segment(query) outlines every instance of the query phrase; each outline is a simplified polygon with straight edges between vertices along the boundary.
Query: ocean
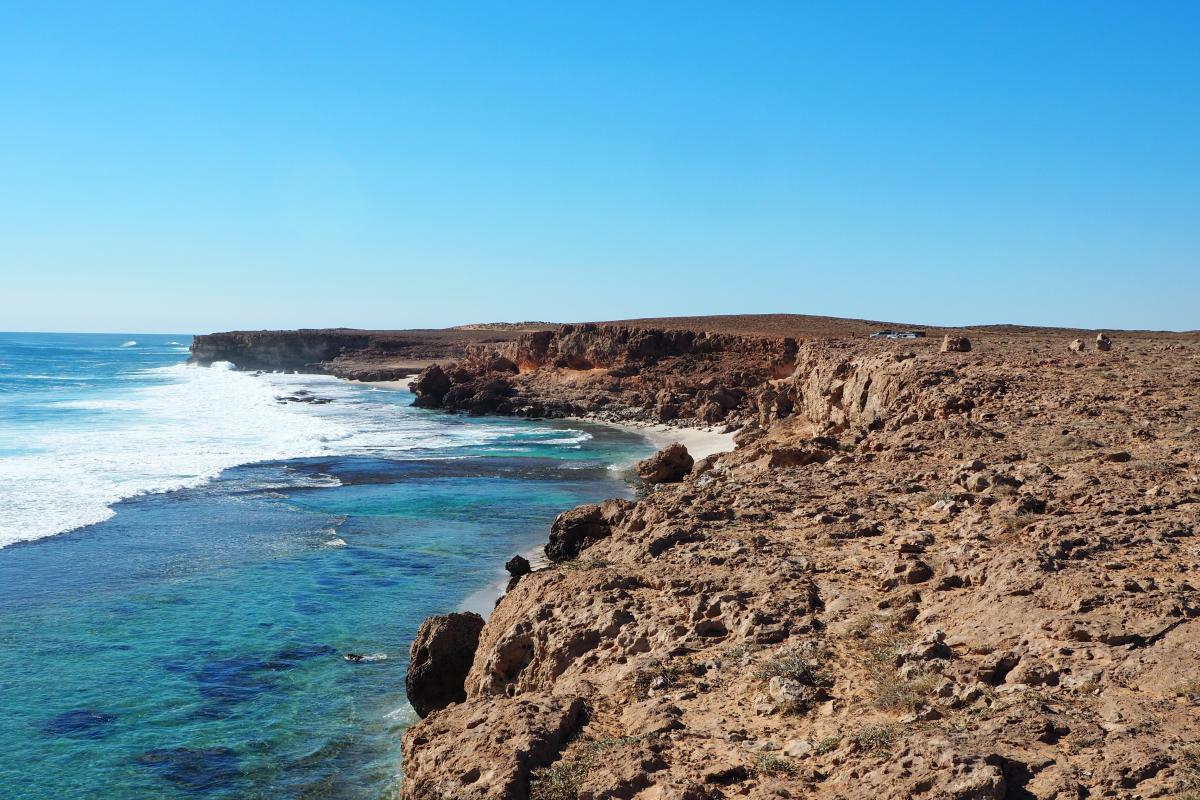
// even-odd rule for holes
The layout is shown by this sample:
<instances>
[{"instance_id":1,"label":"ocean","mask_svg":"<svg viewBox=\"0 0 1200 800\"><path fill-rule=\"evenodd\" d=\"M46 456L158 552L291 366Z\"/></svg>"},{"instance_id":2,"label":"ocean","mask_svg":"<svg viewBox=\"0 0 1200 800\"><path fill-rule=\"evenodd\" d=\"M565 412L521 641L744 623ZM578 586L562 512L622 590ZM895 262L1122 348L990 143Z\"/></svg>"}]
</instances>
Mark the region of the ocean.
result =
<instances>
[{"instance_id":1,"label":"ocean","mask_svg":"<svg viewBox=\"0 0 1200 800\"><path fill-rule=\"evenodd\" d=\"M653 450L645 439L627 431L577 422L471 418L412 408L408 391L309 375L254 373L186 366L189 335L0 333L0 793L8 800L191 798L388 798L398 787L401 731L415 719L403 693L408 643L424 616L466 608L487 611L504 581L503 561L542 544L554 515L577 504L632 494L624 468Z\"/></svg>"}]
</instances>

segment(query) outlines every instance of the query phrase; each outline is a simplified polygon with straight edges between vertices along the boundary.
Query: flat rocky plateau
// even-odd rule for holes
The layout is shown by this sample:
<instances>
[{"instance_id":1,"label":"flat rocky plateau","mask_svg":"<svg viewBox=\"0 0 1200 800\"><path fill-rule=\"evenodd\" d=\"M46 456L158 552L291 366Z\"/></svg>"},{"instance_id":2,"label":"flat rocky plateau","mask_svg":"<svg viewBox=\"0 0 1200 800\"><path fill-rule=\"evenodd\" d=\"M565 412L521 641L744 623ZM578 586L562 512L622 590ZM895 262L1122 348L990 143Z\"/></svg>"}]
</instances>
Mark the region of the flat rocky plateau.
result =
<instances>
[{"instance_id":1,"label":"flat rocky plateau","mask_svg":"<svg viewBox=\"0 0 1200 800\"><path fill-rule=\"evenodd\" d=\"M421 406L471 412L721 425L737 431L737 449L687 465L670 453L643 471L655 479L637 499L566 511L548 534L549 567L518 575L482 629L438 617L424 625L413 654L440 683L432 710L421 685L409 687L429 714L404 734L404 798L445 798L676 798L1200 798L1200 336L1113 332L1111 350L1098 349L1094 333L967 329L971 350L943 352L941 334L908 341L870 341L860 334L810 338L664 324L581 325L515 333L501 341L464 345L455 361L425 368L413 383Z\"/></svg>"}]
</instances>

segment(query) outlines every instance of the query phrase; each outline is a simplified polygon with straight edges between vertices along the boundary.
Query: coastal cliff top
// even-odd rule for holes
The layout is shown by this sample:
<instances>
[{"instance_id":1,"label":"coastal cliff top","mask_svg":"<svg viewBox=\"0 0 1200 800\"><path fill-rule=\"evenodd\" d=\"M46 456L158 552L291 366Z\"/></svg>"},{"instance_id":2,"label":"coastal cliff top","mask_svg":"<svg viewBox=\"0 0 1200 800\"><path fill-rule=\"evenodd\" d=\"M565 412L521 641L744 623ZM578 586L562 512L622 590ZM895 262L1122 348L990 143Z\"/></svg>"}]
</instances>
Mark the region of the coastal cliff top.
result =
<instances>
[{"instance_id":1,"label":"coastal cliff top","mask_svg":"<svg viewBox=\"0 0 1200 800\"><path fill-rule=\"evenodd\" d=\"M1101 329L1034 326L1007 324L983 324L956 326L926 325L914 322L883 321L811 315L782 314L721 315L643 318L607 321L599 323L649 328L675 329L754 336L783 336L802 339L856 337L865 336L880 330L921 330L930 335L952 333L1031 335L1058 335L1066 333L1094 333ZM1124 334L1171 334L1166 331L1118 331ZM1115 329L1106 328L1109 332L1119 332ZM1184 333L1196 334L1197 330Z\"/></svg>"},{"instance_id":2,"label":"coastal cliff top","mask_svg":"<svg viewBox=\"0 0 1200 800\"><path fill-rule=\"evenodd\" d=\"M775 313L652 317L576 322L531 321L471 323L444 328L385 329L331 328L307 328L292 330L239 330L224 333L242 335L285 334L364 335L373 337L419 339L430 342L461 343L481 343L514 340L524 333L556 329L565 324L597 324L668 330L681 330L749 336L790 337L801 339L859 337L881 330L922 330L929 334L962 333L1012 335L1056 335L1104 330L1129 335L1200 335L1200 330L1175 331L1125 330L1113 328L1094 329L1051 326L1031 326L1003 323L950 326L801 314Z\"/></svg>"},{"instance_id":3,"label":"coastal cliff top","mask_svg":"<svg viewBox=\"0 0 1200 800\"><path fill-rule=\"evenodd\" d=\"M227 360L244 369L291 370L332 374L359 380L401 380L434 363L444 364L463 359L471 349L481 346L515 346L532 332L560 330L561 325L545 322L481 323L443 329L376 330L343 328L319 328L291 330L234 331L196 336L192 345L192 361L203 364ZM862 340L876 332L886 330L923 331L930 340L945 335L967 335L1000 344L1019 341L1029 344L1041 339L1053 347L1052 339L1094 335L1094 331L1009 325L974 326L950 328L795 314L763 314L645 318L581 324L674 333L705 333L754 339L835 340ZM1198 333L1163 333L1112 330L1127 339L1168 338L1185 341L1196 339Z\"/></svg>"}]
</instances>

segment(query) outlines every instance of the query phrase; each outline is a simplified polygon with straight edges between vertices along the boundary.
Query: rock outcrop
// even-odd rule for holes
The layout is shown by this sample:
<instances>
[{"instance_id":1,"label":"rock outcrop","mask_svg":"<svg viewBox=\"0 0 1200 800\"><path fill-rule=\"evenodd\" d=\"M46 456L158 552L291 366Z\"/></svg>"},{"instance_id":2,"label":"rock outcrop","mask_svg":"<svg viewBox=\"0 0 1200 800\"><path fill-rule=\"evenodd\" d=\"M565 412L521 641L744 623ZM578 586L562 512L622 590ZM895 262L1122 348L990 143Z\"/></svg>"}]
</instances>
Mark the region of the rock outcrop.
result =
<instances>
[{"instance_id":1,"label":"rock outcrop","mask_svg":"<svg viewBox=\"0 0 1200 800\"><path fill-rule=\"evenodd\" d=\"M674 443L636 464L636 471L640 479L647 484L673 483L681 480L693 469L694 461L684 445L679 443Z\"/></svg>"},{"instance_id":2,"label":"rock outcrop","mask_svg":"<svg viewBox=\"0 0 1200 800\"><path fill-rule=\"evenodd\" d=\"M411 646L406 681L406 692L410 703L419 716L424 717L437 710L466 699L464 684L474 656L484 622L480 615L470 612L430 617L423 622Z\"/></svg>"},{"instance_id":3,"label":"rock outcrop","mask_svg":"<svg viewBox=\"0 0 1200 800\"><path fill-rule=\"evenodd\" d=\"M522 575L485 624L464 683L465 700L435 712L404 735L404 798L552 798L977 798L1186 797L1200 782L1195 753L1200 752L1200 590L1197 586L1200 484L1200 337L1128 336L1100 370L1064 351L1064 334L990 334L970 359L939 351L936 342L805 341L780 358L775 344L698 353L694 340L624 335L637 357L619 351L609 333L571 328L468 357L446 371L453 388L501 378L512 390L498 406L511 414L527 408L698 421L718 407L724 423L739 429L735 451L702 460L677 482L660 483L642 499L584 506L561 514L550 532L551 566Z\"/></svg>"},{"instance_id":4,"label":"rock outcrop","mask_svg":"<svg viewBox=\"0 0 1200 800\"><path fill-rule=\"evenodd\" d=\"M966 337L946 335L943 339L940 349L941 352L970 352L972 348L970 340Z\"/></svg>"},{"instance_id":5,"label":"rock outcrop","mask_svg":"<svg viewBox=\"0 0 1200 800\"><path fill-rule=\"evenodd\" d=\"M577 557L583 549L610 535L614 523L619 522L633 505L629 501L615 499L596 504L584 505L560 514L551 527L548 544L543 548L548 559L555 562L569 561Z\"/></svg>"},{"instance_id":6,"label":"rock outcrop","mask_svg":"<svg viewBox=\"0 0 1200 800\"><path fill-rule=\"evenodd\" d=\"M451 387L451 381L441 366L434 364L424 369L410 387L416 395L414 402L415 406L436 408L441 406L446 395Z\"/></svg>"},{"instance_id":7,"label":"rock outcrop","mask_svg":"<svg viewBox=\"0 0 1200 800\"><path fill-rule=\"evenodd\" d=\"M462 359L441 367L452 383L447 391L426 391L424 372L410 384L421 406L478 414L491 413L541 417L589 415L615 420L698 421L710 424L721 422L748 405L750 389L793 372L797 347L796 340L632 328L623 325L564 325L556 330L527 333L506 345L470 347Z\"/></svg>"}]
</instances>

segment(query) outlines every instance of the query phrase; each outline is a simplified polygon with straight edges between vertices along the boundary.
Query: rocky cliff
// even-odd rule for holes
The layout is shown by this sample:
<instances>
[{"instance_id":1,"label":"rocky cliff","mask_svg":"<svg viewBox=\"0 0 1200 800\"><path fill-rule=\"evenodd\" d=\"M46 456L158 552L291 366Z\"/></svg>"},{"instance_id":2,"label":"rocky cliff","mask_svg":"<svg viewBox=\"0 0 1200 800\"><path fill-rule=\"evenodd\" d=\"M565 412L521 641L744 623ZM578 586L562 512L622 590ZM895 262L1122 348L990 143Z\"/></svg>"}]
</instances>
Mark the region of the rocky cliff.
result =
<instances>
[{"instance_id":1,"label":"rocky cliff","mask_svg":"<svg viewBox=\"0 0 1200 800\"><path fill-rule=\"evenodd\" d=\"M370 337L364 333L326 330L300 330L292 331L227 332L196 336L191 347L191 361L206 366L218 361L232 362L238 368L251 370L324 371L323 362L328 362L347 352L357 352L366 349L370 343Z\"/></svg>"},{"instance_id":2,"label":"rocky cliff","mask_svg":"<svg viewBox=\"0 0 1200 800\"><path fill-rule=\"evenodd\" d=\"M648 329L615 325L564 325L555 330L522 334L517 340L498 347L470 346L462 360L423 372L412 384L420 405L478 414L493 413L544 416L590 415L617 420L691 421L709 425L724 421L731 411L750 404L750 395L770 380L792 373L797 353L797 341L784 337L773 338Z\"/></svg>"},{"instance_id":3,"label":"rocky cliff","mask_svg":"<svg viewBox=\"0 0 1200 800\"><path fill-rule=\"evenodd\" d=\"M404 798L826 798L1139 798L1200 796L1200 550L1200 345L1195 337L1118 337L1107 351L1071 352L1066 337L973 335L971 351L939 352L938 342L815 341L676 333L619 326L569 326L467 351L456 363L426 371L413 383L424 405L482 413L567 414L727 424L738 430L738 449L677 469L659 471L669 454L643 471L663 478L639 498L564 513L550 534L551 566L518 576L482 630L458 701L436 708L404 735Z\"/></svg>"},{"instance_id":4,"label":"rocky cliff","mask_svg":"<svg viewBox=\"0 0 1200 800\"><path fill-rule=\"evenodd\" d=\"M288 331L238 331L208 334L194 337L190 361L204 366L221 360L231 362L240 370L295 371L335 375L356 380L394 380L410 376L435 362L464 357L471 346L499 346L521 335L519 331L483 329L473 330L437 330L371 331L348 329L303 329Z\"/></svg>"}]
</instances>

